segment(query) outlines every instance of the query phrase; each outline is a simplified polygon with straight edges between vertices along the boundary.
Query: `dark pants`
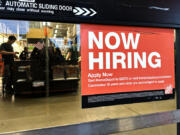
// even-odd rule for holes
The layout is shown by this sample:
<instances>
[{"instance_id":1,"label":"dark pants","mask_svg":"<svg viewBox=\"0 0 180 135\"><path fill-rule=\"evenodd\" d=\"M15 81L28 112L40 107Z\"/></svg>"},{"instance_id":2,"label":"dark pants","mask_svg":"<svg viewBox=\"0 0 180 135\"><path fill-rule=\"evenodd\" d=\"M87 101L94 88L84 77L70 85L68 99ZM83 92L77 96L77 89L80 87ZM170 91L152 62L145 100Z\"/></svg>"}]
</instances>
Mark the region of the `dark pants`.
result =
<instances>
[{"instance_id":1,"label":"dark pants","mask_svg":"<svg viewBox=\"0 0 180 135\"><path fill-rule=\"evenodd\" d=\"M10 65L4 65L4 69L3 80L3 87L4 89L3 90L7 92L12 92L12 85L13 83L12 78L13 80L12 75L12 66Z\"/></svg>"}]
</instances>

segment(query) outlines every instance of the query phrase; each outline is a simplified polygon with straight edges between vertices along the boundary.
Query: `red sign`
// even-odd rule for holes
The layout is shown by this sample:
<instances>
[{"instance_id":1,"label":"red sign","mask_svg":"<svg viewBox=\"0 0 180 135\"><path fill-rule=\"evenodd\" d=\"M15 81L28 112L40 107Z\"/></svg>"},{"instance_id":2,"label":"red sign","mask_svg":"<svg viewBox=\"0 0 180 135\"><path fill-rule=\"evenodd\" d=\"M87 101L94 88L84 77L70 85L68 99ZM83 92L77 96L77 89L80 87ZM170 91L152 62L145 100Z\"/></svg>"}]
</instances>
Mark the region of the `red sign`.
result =
<instances>
[{"instance_id":1,"label":"red sign","mask_svg":"<svg viewBox=\"0 0 180 135\"><path fill-rule=\"evenodd\" d=\"M175 75L174 56L174 29L148 28L141 27L109 26L95 25L81 24L81 56L82 64L82 96L91 95L106 94L130 92L138 92L152 90L164 90L166 94L172 94L175 86L174 73Z\"/></svg>"}]
</instances>

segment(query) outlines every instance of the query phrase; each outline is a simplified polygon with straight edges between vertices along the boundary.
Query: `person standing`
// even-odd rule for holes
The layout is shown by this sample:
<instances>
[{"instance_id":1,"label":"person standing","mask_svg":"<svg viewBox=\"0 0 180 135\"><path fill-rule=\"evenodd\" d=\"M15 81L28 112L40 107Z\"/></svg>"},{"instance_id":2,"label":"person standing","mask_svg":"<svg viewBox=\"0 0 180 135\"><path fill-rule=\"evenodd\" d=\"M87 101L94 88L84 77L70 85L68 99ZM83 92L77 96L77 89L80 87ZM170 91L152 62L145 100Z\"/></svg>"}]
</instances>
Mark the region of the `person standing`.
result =
<instances>
[{"instance_id":1,"label":"person standing","mask_svg":"<svg viewBox=\"0 0 180 135\"><path fill-rule=\"evenodd\" d=\"M73 45L72 43L71 46L68 50L67 57L66 55L66 60L69 60L72 65L74 65L78 64L78 56L77 45L75 41Z\"/></svg>"},{"instance_id":2,"label":"person standing","mask_svg":"<svg viewBox=\"0 0 180 135\"><path fill-rule=\"evenodd\" d=\"M22 51L20 55L20 59L24 61L28 59L28 48L26 47L24 47L24 51Z\"/></svg>"},{"instance_id":3,"label":"person standing","mask_svg":"<svg viewBox=\"0 0 180 135\"><path fill-rule=\"evenodd\" d=\"M0 47L0 54L2 54L2 58L4 63L4 68L3 79L3 83L4 89L2 89L8 93L12 93L13 91L12 85L13 85L12 75L13 71L14 57L16 57L16 54L18 54L18 52L14 52L12 45L16 40L16 37L12 35L10 37L9 35L8 41L6 43L2 43Z\"/></svg>"}]
</instances>

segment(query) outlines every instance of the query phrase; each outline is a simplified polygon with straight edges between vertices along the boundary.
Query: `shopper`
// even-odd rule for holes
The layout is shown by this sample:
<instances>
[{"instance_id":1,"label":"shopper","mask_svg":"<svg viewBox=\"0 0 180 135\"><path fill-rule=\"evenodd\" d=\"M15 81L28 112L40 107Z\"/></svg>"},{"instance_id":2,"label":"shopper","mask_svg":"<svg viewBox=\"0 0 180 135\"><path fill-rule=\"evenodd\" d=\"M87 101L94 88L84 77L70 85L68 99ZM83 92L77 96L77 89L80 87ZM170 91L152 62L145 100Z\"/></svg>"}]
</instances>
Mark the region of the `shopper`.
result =
<instances>
[{"instance_id":1,"label":"shopper","mask_svg":"<svg viewBox=\"0 0 180 135\"><path fill-rule=\"evenodd\" d=\"M5 43L1 44L0 48L0 52L2 55L3 60L4 64L4 68L3 81L4 91L6 91L8 93L12 93L13 91L12 84L13 86L13 77L12 79L13 71L14 57L18 57L15 55L19 53L18 52L14 52L12 45L16 40L16 37L12 35L10 37L9 35L8 41Z\"/></svg>"},{"instance_id":2,"label":"shopper","mask_svg":"<svg viewBox=\"0 0 180 135\"><path fill-rule=\"evenodd\" d=\"M78 55L77 46L76 42L72 44L68 51L66 58L66 60L69 60L72 65L76 65L78 61Z\"/></svg>"},{"instance_id":3,"label":"shopper","mask_svg":"<svg viewBox=\"0 0 180 135\"><path fill-rule=\"evenodd\" d=\"M32 79L33 81L37 81L38 79L38 81L46 79L45 78L45 72L44 70L45 66L44 45L44 41L41 39L39 40L34 44L35 46L32 52L30 57L31 67Z\"/></svg>"},{"instance_id":4,"label":"shopper","mask_svg":"<svg viewBox=\"0 0 180 135\"><path fill-rule=\"evenodd\" d=\"M55 50L55 63L56 65L61 64L63 64L65 61L65 59L62 54L60 48L57 47Z\"/></svg>"},{"instance_id":5,"label":"shopper","mask_svg":"<svg viewBox=\"0 0 180 135\"><path fill-rule=\"evenodd\" d=\"M28 48L26 47L24 47L24 51L22 51L20 55L20 59L25 61L26 60L28 59Z\"/></svg>"},{"instance_id":6,"label":"shopper","mask_svg":"<svg viewBox=\"0 0 180 135\"><path fill-rule=\"evenodd\" d=\"M30 56L30 59L34 61L39 60L40 60L42 56L41 57L42 51L42 50L44 47L44 41L41 39L37 40L39 41L35 41L37 42L33 45L35 46Z\"/></svg>"}]
</instances>

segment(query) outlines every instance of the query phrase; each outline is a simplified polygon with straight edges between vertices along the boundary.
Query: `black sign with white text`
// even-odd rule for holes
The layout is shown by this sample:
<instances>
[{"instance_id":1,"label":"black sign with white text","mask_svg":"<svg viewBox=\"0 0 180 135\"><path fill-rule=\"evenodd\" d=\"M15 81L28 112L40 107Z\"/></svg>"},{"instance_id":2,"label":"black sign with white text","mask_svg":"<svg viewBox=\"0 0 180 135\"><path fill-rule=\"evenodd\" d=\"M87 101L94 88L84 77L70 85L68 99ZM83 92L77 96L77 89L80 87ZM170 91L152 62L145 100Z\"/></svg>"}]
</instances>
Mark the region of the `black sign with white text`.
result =
<instances>
[{"instance_id":1,"label":"black sign with white text","mask_svg":"<svg viewBox=\"0 0 180 135\"><path fill-rule=\"evenodd\" d=\"M27 0L1 0L0 3L0 9L1 13L3 13L14 14L15 16L19 14L24 15L30 15L28 16L38 15L46 17L46 16L50 16L55 17L53 16L64 17L74 17L78 16L87 17L92 17L96 15L98 13L92 7L86 6L75 6L77 5L73 2L65 2L49 1L46 3L45 1ZM35 18L37 18L37 16L32 17ZM47 20L46 18L45 20Z\"/></svg>"},{"instance_id":2,"label":"black sign with white text","mask_svg":"<svg viewBox=\"0 0 180 135\"><path fill-rule=\"evenodd\" d=\"M180 26L180 9L178 6L180 3L178 0L169 1L159 0L147 0L149 1L140 0L97 0L50 0L0 0L0 17L3 19L14 19L44 21L68 22L77 23L88 23L101 24L124 25L148 26L165 27L171 27L175 28Z\"/></svg>"}]
</instances>

